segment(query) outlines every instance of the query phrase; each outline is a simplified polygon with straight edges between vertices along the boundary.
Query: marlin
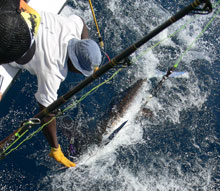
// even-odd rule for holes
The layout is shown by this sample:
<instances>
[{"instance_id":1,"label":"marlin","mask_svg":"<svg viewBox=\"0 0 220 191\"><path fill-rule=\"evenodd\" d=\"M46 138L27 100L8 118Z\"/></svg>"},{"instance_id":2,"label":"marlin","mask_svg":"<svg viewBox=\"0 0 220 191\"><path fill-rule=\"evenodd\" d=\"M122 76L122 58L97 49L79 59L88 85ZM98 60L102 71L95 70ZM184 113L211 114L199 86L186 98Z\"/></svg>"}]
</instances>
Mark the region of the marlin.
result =
<instances>
[{"instance_id":1,"label":"marlin","mask_svg":"<svg viewBox=\"0 0 220 191\"><path fill-rule=\"evenodd\" d=\"M70 148L69 148L71 156L76 156L80 155L86 151L88 147L95 144L99 146L108 144L125 125L128 121L125 116L128 110L129 110L138 94L140 93L143 88L143 86L147 79L139 79L132 85L125 90L116 97L110 105L110 109L102 116L100 122L98 122L97 126L94 133L89 132L87 133L86 131L82 132L82 126L80 129L70 130L64 132L67 136L71 135L70 142ZM139 110L135 112L138 113L143 112L146 117L153 117L153 112L146 108L139 108ZM121 123L122 119L124 121Z\"/></svg>"},{"instance_id":2,"label":"marlin","mask_svg":"<svg viewBox=\"0 0 220 191\"><path fill-rule=\"evenodd\" d=\"M80 126L77 127L78 120L76 120L74 129L68 130L64 129L64 134L69 137L70 141L70 148L69 150L72 156L79 155L89 148L89 146L94 145L94 144L99 146L108 144L118 133L127 123L129 120L133 120L137 117L141 116L145 118L153 118L154 116L153 112L147 106L149 99L146 99L146 97L150 98L151 94L145 96L145 92L143 90L147 82L147 79L141 79L143 78L137 80L130 86L116 96L114 100L111 102L109 108L100 119L101 119L95 128L91 128L96 132L92 132L84 127ZM170 77L179 78L188 78L188 72L173 72ZM156 69L152 77L160 78L167 73L166 72L162 72ZM128 113L132 113L134 117L133 119L129 119ZM133 106L139 104L139 107L132 108ZM73 122L70 119L68 123ZM138 96L138 100L134 100L137 98Z\"/></svg>"}]
</instances>

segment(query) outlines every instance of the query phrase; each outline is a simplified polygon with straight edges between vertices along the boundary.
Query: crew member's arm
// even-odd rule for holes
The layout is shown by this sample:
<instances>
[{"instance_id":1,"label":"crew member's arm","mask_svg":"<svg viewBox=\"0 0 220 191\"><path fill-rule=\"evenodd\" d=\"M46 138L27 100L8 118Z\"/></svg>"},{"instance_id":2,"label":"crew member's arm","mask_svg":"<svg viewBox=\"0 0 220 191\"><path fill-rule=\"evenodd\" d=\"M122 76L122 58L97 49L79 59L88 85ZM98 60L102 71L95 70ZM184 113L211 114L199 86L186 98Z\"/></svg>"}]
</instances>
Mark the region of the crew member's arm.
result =
<instances>
[{"instance_id":1,"label":"crew member's arm","mask_svg":"<svg viewBox=\"0 0 220 191\"><path fill-rule=\"evenodd\" d=\"M88 29L83 19L81 18L83 22L84 25L83 28L81 36L81 39L89 39L89 34Z\"/></svg>"},{"instance_id":2,"label":"crew member's arm","mask_svg":"<svg viewBox=\"0 0 220 191\"><path fill-rule=\"evenodd\" d=\"M58 144L56 132L56 119L52 120L52 118L56 116L53 114L49 114L49 115L43 118L43 120L41 120L42 124L48 123L51 119L52 121L46 126L44 127L43 130L44 135L46 138L48 142L51 147L58 148ZM38 103L39 107L39 111L41 111L46 108L42 105Z\"/></svg>"},{"instance_id":3,"label":"crew member's arm","mask_svg":"<svg viewBox=\"0 0 220 191\"><path fill-rule=\"evenodd\" d=\"M54 114L49 114L49 115L43 118L41 122L42 122L42 124L48 123L43 129L44 136L45 136L51 148L51 152L50 152L49 156L52 157L58 162L62 164L67 167L75 167L76 165L76 164L72 162L64 156L64 155L59 144L58 145L56 130L56 119L54 118ZM39 105L39 110L41 111L46 108L42 105L38 103Z\"/></svg>"},{"instance_id":4,"label":"crew member's arm","mask_svg":"<svg viewBox=\"0 0 220 191\"><path fill-rule=\"evenodd\" d=\"M36 94L35 95L36 100L39 104L39 110L41 111L43 110L57 99L57 92L59 88L61 81L61 79L56 76L51 74L44 71L41 71L43 72L37 74L38 84L38 89ZM76 165L73 163L65 157L61 150L60 146L58 143L56 129L56 119L54 118L54 114L49 114L42 119L41 119L42 124L48 123L42 130L51 148L51 152L50 152L49 156L53 157L56 161L62 164L67 167L73 167Z\"/></svg>"}]
</instances>

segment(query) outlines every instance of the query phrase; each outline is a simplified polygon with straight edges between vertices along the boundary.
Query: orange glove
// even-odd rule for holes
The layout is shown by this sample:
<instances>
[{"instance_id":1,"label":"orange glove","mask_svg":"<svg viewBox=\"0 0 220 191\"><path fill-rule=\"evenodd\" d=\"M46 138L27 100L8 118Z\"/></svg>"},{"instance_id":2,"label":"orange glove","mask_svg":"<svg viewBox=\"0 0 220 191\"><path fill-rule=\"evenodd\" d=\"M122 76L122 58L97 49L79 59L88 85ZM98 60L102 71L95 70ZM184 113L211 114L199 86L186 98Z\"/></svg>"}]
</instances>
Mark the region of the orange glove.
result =
<instances>
[{"instance_id":1,"label":"orange glove","mask_svg":"<svg viewBox=\"0 0 220 191\"><path fill-rule=\"evenodd\" d=\"M61 148L59 144L58 148L51 148L51 152L50 152L49 156L52 157L58 162L62 164L67 167L75 167L76 165L76 164L72 162L64 156L63 151L62 153Z\"/></svg>"}]
</instances>

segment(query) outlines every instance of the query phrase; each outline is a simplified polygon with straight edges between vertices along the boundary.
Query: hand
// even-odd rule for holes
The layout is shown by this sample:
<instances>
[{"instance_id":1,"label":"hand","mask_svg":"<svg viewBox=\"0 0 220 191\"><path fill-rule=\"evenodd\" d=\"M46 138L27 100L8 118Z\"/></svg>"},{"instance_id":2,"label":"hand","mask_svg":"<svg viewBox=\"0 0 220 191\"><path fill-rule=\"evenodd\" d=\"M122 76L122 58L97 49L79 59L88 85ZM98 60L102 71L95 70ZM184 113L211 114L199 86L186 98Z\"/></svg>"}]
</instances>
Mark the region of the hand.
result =
<instances>
[{"instance_id":1,"label":"hand","mask_svg":"<svg viewBox=\"0 0 220 191\"><path fill-rule=\"evenodd\" d=\"M51 148L51 152L50 152L49 156L52 157L58 162L62 164L67 167L75 167L76 165L76 164L72 162L64 156L63 151L62 153L61 148L59 144L58 148Z\"/></svg>"}]
</instances>

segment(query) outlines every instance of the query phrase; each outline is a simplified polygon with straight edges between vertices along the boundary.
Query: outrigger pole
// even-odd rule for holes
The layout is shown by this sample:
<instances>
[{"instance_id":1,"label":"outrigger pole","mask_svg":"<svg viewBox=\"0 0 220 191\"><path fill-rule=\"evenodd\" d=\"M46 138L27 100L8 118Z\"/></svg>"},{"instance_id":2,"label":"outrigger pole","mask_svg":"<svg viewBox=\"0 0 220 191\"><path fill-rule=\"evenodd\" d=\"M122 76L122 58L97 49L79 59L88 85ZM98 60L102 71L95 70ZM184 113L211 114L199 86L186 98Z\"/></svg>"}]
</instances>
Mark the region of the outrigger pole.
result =
<instances>
[{"instance_id":1,"label":"outrigger pole","mask_svg":"<svg viewBox=\"0 0 220 191\"><path fill-rule=\"evenodd\" d=\"M115 57L110 61L106 64L104 65L97 71L95 73L84 80L72 89L67 93L60 97L53 103L43 110L34 116L34 119L38 119L41 120L50 113L54 111L69 100L71 97L80 91L84 88L89 84L102 75L112 68L117 65L119 65L124 61L133 53L140 47L158 34L165 29L189 13L192 12L201 14L202 13L210 13L212 10L212 6L209 0L195 0L195 1L186 7L181 10L165 22L159 26L140 40L135 43L126 49L120 54ZM6 151L7 150L12 146L9 145L12 145L22 137L34 124L32 126L29 122L26 126L24 122L24 125L15 131L10 135L0 142L0 158L3 158ZM204 6L200 9L196 8L202 4L204 4Z\"/></svg>"}]
</instances>

